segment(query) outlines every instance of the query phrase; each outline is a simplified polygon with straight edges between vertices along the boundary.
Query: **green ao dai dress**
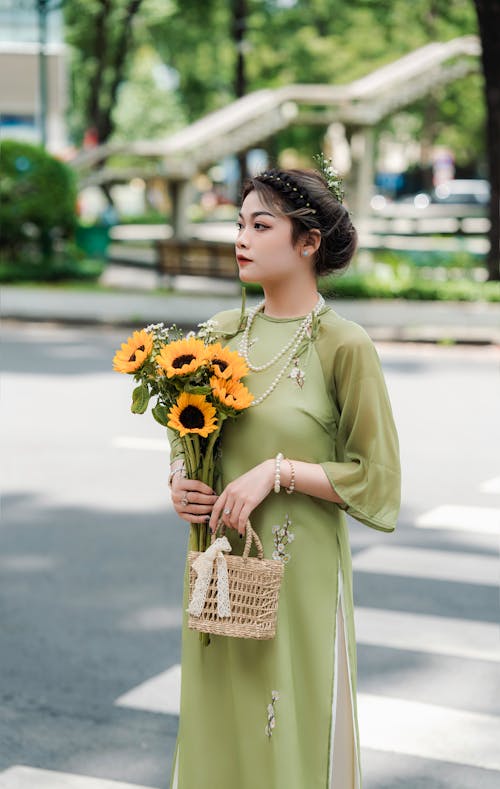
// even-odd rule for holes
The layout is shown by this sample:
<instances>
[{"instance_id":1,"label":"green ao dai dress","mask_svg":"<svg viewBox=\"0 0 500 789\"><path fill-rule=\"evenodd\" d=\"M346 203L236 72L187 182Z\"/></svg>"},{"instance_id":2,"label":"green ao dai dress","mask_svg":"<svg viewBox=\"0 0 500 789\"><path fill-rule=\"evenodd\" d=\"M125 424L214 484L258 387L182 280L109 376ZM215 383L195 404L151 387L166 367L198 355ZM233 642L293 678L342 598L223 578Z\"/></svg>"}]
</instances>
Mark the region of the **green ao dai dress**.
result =
<instances>
[{"instance_id":1,"label":"green ao dai dress","mask_svg":"<svg viewBox=\"0 0 500 789\"><path fill-rule=\"evenodd\" d=\"M346 504L342 506L301 493L271 492L251 516L252 525L262 540L265 556L285 562L275 639L264 641L213 636L208 647L201 646L198 633L188 630L185 612L182 635L182 668L180 721L170 789L361 789L360 749L356 705L356 650L353 611L352 572L348 530L343 509L363 524L387 532L394 531L400 503L400 472L397 435L378 355L365 330L324 306L290 366L271 395L233 421L225 422L221 445L222 486L281 451L285 457L321 465L330 482ZM303 319L277 319L258 313L252 326L249 352L253 365L262 365L287 344ZM244 324L237 309L214 316L224 345L238 351ZM244 381L257 399L270 386L284 362L284 356L267 371L249 374ZM230 528L226 533L235 554L241 554L243 542ZM188 605L187 566L184 583L184 612ZM179 455L176 442L172 441L172 459Z\"/></svg>"}]
</instances>

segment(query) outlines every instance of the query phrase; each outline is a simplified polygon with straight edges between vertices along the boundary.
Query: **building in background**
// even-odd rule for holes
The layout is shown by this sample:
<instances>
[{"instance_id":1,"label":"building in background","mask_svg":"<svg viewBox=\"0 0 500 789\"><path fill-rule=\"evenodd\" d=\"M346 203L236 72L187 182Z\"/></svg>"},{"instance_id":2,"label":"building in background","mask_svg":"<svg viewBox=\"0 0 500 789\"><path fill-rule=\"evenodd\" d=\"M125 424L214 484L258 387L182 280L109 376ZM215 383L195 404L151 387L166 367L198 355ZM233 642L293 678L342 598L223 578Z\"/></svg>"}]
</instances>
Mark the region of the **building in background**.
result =
<instances>
[{"instance_id":1,"label":"building in background","mask_svg":"<svg viewBox=\"0 0 500 789\"><path fill-rule=\"evenodd\" d=\"M40 33L36 0L0 0L0 139L14 138L36 143L41 142L40 61ZM46 121L47 148L56 154L64 151L68 143L65 116L67 100L67 75L66 50L63 40L63 23L61 9L49 13L47 17L47 42L44 48L47 67L47 88Z\"/></svg>"}]
</instances>

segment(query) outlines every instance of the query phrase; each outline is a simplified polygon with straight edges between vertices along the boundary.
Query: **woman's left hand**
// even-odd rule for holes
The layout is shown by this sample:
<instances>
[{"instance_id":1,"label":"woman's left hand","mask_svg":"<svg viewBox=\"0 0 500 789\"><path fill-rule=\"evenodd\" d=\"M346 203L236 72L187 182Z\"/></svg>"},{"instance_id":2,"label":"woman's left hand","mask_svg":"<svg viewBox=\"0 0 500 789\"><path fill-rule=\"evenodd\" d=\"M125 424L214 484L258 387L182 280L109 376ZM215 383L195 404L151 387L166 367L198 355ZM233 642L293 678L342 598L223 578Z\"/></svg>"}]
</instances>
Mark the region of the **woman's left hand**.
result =
<instances>
[{"instance_id":1,"label":"woman's left hand","mask_svg":"<svg viewBox=\"0 0 500 789\"><path fill-rule=\"evenodd\" d=\"M226 526L238 530L240 535L244 535L247 522L251 513L267 496L274 488L274 460L266 460L231 482L227 486L219 496L213 508L209 524L210 528L213 532L221 519Z\"/></svg>"}]
</instances>

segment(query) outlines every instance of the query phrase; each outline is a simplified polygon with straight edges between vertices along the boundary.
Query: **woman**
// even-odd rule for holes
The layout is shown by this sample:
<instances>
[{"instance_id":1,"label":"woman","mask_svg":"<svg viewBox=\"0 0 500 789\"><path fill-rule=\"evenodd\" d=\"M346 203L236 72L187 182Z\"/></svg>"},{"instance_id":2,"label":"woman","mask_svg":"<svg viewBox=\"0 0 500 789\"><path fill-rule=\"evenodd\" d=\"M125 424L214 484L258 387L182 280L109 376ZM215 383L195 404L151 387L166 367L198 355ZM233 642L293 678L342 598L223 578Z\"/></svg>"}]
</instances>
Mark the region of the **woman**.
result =
<instances>
[{"instance_id":1,"label":"woman","mask_svg":"<svg viewBox=\"0 0 500 789\"><path fill-rule=\"evenodd\" d=\"M173 444L171 480L173 504L179 516L190 523L208 519L212 530L222 518L234 552L241 553L241 540L248 517L263 542L264 555L286 563L280 597L276 637L268 642L213 636L209 647L200 646L199 636L184 625L180 726L172 773L171 789L360 789L361 777L356 707L356 662L350 548L344 510L366 525L389 533L395 528L400 492L398 441L378 356L363 328L338 316L317 293L317 276L348 266L356 248L356 234L331 172L270 170L250 180L244 189L236 249L241 281L261 283L266 298L241 321L237 309L221 313L214 318L229 348L241 351L251 371L244 381L256 399L239 419L225 424L221 448L222 483L218 497L207 485L183 478L182 461Z\"/></svg>"}]
</instances>

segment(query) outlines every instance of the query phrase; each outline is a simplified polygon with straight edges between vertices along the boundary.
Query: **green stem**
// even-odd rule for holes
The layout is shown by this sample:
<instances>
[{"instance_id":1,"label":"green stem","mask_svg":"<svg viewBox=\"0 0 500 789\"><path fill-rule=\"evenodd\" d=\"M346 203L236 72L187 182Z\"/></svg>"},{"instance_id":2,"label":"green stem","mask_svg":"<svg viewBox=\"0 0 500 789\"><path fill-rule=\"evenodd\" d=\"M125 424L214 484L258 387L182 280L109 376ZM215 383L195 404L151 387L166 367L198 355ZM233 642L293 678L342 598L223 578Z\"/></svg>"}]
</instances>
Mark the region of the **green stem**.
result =
<instances>
[{"instance_id":1,"label":"green stem","mask_svg":"<svg viewBox=\"0 0 500 789\"><path fill-rule=\"evenodd\" d=\"M193 433L192 440L192 445L194 453L195 465L195 478L200 479L199 475L200 473L200 445L199 436Z\"/></svg>"},{"instance_id":2,"label":"green stem","mask_svg":"<svg viewBox=\"0 0 500 789\"><path fill-rule=\"evenodd\" d=\"M195 453L190 437L183 437L182 443L186 465L186 472L188 479L197 479ZM191 550L197 551L202 550L200 539L200 528L198 523L190 523L190 542Z\"/></svg>"}]
</instances>

